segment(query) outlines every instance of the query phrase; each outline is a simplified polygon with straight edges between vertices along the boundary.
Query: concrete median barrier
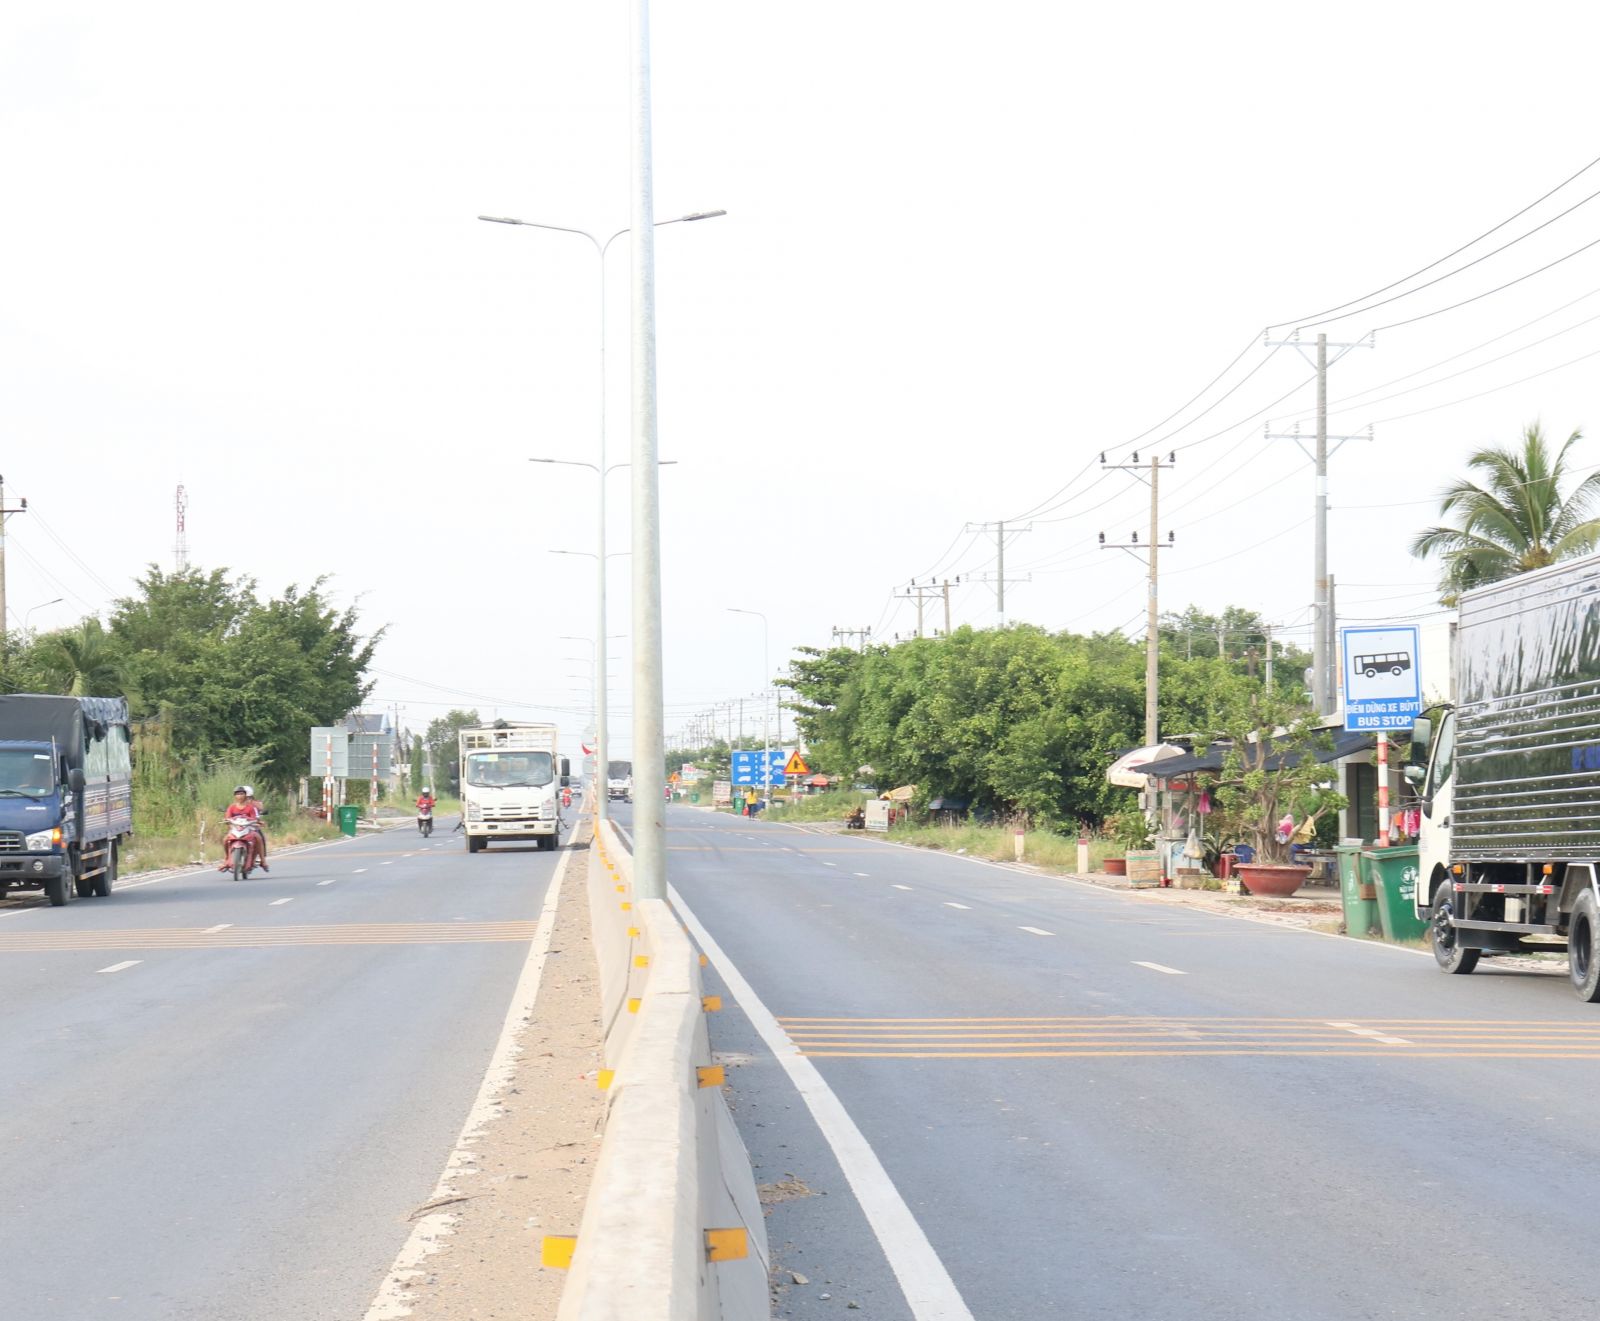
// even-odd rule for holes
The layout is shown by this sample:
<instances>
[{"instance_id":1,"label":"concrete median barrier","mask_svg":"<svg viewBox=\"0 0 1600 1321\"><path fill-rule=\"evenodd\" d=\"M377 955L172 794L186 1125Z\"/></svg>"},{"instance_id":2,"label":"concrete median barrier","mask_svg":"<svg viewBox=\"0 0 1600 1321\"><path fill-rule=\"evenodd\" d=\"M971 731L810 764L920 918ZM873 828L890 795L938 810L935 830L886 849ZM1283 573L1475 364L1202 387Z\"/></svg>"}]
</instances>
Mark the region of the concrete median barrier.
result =
<instances>
[{"instance_id":1,"label":"concrete median barrier","mask_svg":"<svg viewBox=\"0 0 1600 1321\"><path fill-rule=\"evenodd\" d=\"M595 948L600 970L607 1110L600 1156L577 1234L558 1321L749 1321L770 1316L767 1240L750 1160L727 1107L720 1070L712 1063L698 953L666 901L634 899L631 858L615 830L605 822L591 847L589 890Z\"/></svg>"}]
</instances>

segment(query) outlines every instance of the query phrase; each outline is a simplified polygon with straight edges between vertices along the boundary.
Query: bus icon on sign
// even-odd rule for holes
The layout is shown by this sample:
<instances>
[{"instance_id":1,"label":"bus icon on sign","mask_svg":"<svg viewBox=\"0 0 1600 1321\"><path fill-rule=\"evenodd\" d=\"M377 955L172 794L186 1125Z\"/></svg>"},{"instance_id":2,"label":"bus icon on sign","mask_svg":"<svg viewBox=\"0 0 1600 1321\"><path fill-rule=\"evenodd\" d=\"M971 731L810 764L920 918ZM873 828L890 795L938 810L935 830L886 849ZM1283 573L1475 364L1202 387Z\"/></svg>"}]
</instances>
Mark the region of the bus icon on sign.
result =
<instances>
[{"instance_id":1,"label":"bus icon on sign","mask_svg":"<svg viewBox=\"0 0 1600 1321\"><path fill-rule=\"evenodd\" d=\"M1372 678L1384 671L1398 678L1413 666L1410 654L1405 652L1392 652L1367 655L1358 655L1354 657L1354 668L1368 678Z\"/></svg>"}]
</instances>

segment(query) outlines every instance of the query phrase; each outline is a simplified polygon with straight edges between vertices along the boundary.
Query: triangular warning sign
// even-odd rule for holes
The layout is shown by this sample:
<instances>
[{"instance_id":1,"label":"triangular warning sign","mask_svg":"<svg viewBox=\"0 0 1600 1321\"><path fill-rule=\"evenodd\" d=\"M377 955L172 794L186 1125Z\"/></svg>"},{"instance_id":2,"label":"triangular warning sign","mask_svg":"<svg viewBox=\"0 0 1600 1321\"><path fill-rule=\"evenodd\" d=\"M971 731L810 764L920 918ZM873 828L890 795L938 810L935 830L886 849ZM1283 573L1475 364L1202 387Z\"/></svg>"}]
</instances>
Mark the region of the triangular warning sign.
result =
<instances>
[{"instance_id":1,"label":"triangular warning sign","mask_svg":"<svg viewBox=\"0 0 1600 1321\"><path fill-rule=\"evenodd\" d=\"M783 772L785 776L804 776L810 773L809 768L797 750L789 756Z\"/></svg>"}]
</instances>

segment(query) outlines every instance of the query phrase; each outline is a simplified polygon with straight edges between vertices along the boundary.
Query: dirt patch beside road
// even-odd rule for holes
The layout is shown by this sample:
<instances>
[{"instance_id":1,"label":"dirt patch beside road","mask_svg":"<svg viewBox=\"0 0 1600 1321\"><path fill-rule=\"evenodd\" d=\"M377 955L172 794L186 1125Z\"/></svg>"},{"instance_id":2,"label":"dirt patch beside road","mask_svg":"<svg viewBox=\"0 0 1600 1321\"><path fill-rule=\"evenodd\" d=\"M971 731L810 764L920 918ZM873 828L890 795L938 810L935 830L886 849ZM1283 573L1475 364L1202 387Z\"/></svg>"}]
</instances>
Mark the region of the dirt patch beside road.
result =
<instances>
[{"instance_id":1,"label":"dirt patch beside road","mask_svg":"<svg viewBox=\"0 0 1600 1321\"><path fill-rule=\"evenodd\" d=\"M419 1321L535 1321L554 1317L566 1274L539 1265L543 1234L576 1234L599 1148L603 1093L595 1085L601 1057L600 996L587 899L588 829L576 833L533 1015L523 1034L515 1073L500 1099L500 1111L475 1144L477 1174L460 1181L455 1226L408 1287L415 1298L409 1315Z\"/></svg>"}]
</instances>

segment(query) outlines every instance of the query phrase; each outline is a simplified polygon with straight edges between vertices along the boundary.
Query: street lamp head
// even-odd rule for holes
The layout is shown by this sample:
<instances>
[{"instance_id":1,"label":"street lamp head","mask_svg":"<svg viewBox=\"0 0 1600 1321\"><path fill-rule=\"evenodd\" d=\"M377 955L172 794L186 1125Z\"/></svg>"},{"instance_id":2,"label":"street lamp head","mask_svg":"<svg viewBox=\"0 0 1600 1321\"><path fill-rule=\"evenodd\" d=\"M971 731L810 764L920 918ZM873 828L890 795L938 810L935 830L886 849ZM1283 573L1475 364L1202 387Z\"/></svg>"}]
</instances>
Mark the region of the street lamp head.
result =
<instances>
[{"instance_id":1,"label":"street lamp head","mask_svg":"<svg viewBox=\"0 0 1600 1321\"><path fill-rule=\"evenodd\" d=\"M725 216L727 213L725 209L718 209L691 213L679 218L685 222L689 222Z\"/></svg>"},{"instance_id":2,"label":"street lamp head","mask_svg":"<svg viewBox=\"0 0 1600 1321\"><path fill-rule=\"evenodd\" d=\"M518 219L498 216L479 215L477 218L481 221L511 225L522 225L526 223Z\"/></svg>"}]
</instances>

